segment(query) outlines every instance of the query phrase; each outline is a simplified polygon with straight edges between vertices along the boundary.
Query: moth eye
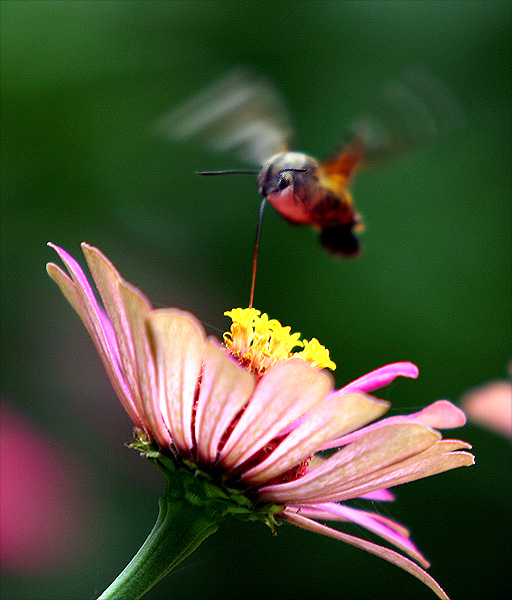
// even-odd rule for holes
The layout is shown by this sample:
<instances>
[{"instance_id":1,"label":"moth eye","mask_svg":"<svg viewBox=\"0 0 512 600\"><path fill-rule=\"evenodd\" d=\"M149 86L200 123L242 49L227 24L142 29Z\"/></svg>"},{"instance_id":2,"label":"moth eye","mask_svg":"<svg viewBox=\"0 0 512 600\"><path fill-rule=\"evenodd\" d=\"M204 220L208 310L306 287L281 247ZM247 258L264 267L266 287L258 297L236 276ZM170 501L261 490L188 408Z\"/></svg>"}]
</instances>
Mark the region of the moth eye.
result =
<instances>
[{"instance_id":1,"label":"moth eye","mask_svg":"<svg viewBox=\"0 0 512 600\"><path fill-rule=\"evenodd\" d=\"M291 184L291 179L287 176L281 176L278 183L278 188L279 190L283 190Z\"/></svg>"}]
</instances>

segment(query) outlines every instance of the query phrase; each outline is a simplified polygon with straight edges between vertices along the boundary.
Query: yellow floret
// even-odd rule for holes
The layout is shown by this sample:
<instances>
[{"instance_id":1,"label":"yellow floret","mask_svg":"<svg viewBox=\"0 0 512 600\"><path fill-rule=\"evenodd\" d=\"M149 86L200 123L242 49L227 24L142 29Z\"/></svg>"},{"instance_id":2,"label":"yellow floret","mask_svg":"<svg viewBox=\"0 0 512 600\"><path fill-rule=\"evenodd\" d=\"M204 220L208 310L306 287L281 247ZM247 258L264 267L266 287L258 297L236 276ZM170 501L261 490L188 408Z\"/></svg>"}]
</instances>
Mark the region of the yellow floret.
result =
<instances>
[{"instance_id":1,"label":"yellow floret","mask_svg":"<svg viewBox=\"0 0 512 600\"><path fill-rule=\"evenodd\" d=\"M336 364L330 359L329 350L319 343L316 338L313 338L309 341L303 339L304 349L295 356L299 357L311 363L313 367L322 368L328 368L332 370L336 370Z\"/></svg>"},{"instance_id":2,"label":"yellow floret","mask_svg":"<svg viewBox=\"0 0 512 600\"><path fill-rule=\"evenodd\" d=\"M298 358L307 362L317 369L327 368L334 370L337 366L329 359L329 351L314 338L310 341L306 340L300 340L300 333L290 333L291 329L289 326L283 327L280 322L274 319L269 319L267 314L253 308L244 309L237 308L223 313L232 319L231 331L224 333L224 342L228 350L235 356L248 368L257 373L262 373L278 361L293 358Z\"/></svg>"}]
</instances>

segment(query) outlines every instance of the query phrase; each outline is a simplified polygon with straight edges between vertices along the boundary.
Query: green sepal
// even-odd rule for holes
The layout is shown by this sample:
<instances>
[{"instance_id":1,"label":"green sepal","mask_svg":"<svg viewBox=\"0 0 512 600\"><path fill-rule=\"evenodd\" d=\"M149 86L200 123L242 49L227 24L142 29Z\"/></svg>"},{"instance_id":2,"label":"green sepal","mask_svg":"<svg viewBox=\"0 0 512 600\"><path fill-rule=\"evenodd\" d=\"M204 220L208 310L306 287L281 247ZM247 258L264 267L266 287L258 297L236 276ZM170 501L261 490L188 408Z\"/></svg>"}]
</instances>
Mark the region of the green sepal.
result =
<instances>
[{"instance_id":1,"label":"green sepal","mask_svg":"<svg viewBox=\"0 0 512 600\"><path fill-rule=\"evenodd\" d=\"M263 521L275 534L276 516L284 507L260 501L248 491L227 485L221 477L214 477L189 459L173 458L163 454L143 431L136 430L136 440L128 445L154 464L166 477L165 493L159 502L159 514L156 524L141 548L129 564L97 600L138 600L161 579L183 560L209 536L217 530L220 522L230 516L240 520Z\"/></svg>"},{"instance_id":2,"label":"green sepal","mask_svg":"<svg viewBox=\"0 0 512 600\"><path fill-rule=\"evenodd\" d=\"M195 506L202 507L206 514L220 520L231 516L240 520L261 521L267 525L275 535L275 528L278 523L275 516L285 507L261 501L247 491L227 485L221 477L214 477L190 459L179 458L174 459L161 453L155 445L138 429L136 435L136 441L127 445L137 450L152 463L165 475L168 482L169 492L177 497L182 497Z\"/></svg>"}]
</instances>

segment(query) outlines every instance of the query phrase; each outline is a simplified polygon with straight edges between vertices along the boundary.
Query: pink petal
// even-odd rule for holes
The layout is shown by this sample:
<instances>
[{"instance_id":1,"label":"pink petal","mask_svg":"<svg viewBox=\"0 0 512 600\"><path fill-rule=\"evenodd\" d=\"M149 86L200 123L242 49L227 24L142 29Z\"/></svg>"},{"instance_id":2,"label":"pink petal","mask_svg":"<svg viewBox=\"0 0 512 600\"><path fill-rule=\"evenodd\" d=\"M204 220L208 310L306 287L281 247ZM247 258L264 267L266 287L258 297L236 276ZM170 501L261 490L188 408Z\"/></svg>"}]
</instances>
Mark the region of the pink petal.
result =
<instances>
[{"instance_id":1,"label":"pink petal","mask_svg":"<svg viewBox=\"0 0 512 600\"><path fill-rule=\"evenodd\" d=\"M369 493L359 496L359 498L370 500L379 501L395 501L395 495L387 489L380 489Z\"/></svg>"},{"instance_id":2,"label":"pink petal","mask_svg":"<svg viewBox=\"0 0 512 600\"><path fill-rule=\"evenodd\" d=\"M320 450L324 450L341 446L350 443L372 431L391 424L404 423L415 423L438 429L446 429L460 427L464 425L466 421L464 412L447 400L438 400L420 411L409 415L401 415L385 418L378 422L347 435L336 439L322 446Z\"/></svg>"},{"instance_id":3,"label":"pink petal","mask_svg":"<svg viewBox=\"0 0 512 600\"><path fill-rule=\"evenodd\" d=\"M300 423L263 462L255 466L243 475L243 480L249 485L259 485L276 477L311 456L324 441L344 431L349 431L377 418L389 409L389 403L363 394L356 394L342 395L336 393L330 395L322 402L318 404L302 418Z\"/></svg>"},{"instance_id":4,"label":"pink petal","mask_svg":"<svg viewBox=\"0 0 512 600\"><path fill-rule=\"evenodd\" d=\"M138 300L132 302L133 315L127 315L127 307L120 286L126 283L111 262L96 248L83 242L82 249L95 282L104 306L113 326L119 347L123 373L132 391L140 413L144 413L144 406L148 398L148 389L142 390L141 385L141 376L144 377L145 357L139 357L141 364L137 362L135 346L137 336L141 335L146 338L143 326L145 315L152 309L152 305L142 292L131 286L130 291L130 297L134 295L138 296Z\"/></svg>"},{"instance_id":5,"label":"pink petal","mask_svg":"<svg viewBox=\"0 0 512 600\"><path fill-rule=\"evenodd\" d=\"M439 400L420 411L411 415L403 417L403 422L415 420L414 422L438 429L447 429L461 427L466 423L466 418L463 411L447 400ZM397 417L393 417L397 423Z\"/></svg>"},{"instance_id":6,"label":"pink petal","mask_svg":"<svg viewBox=\"0 0 512 600\"><path fill-rule=\"evenodd\" d=\"M290 512L314 519L317 521L322 520L328 521L345 522L352 521L349 517L344 515L342 511L331 511L329 507L346 507L346 504L330 502L296 507L289 505L284 509L284 512ZM373 520L383 524L395 534L397 534L403 538L409 540L410 534L409 530L398 522L379 514L365 511ZM422 556L421 562L425 568L429 566L428 561Z\"/></svg>"},{"instance_id":7,"label":"pink petal","mask_svg":"<svg viewBox=\"0 0 512 600\"><path fill-rule=\"evenodd\" d=\"M224 432L239 412L248 401L254 389L255 383L252 375L228 357L218 341L212 337L206 340L204 349L202 377L195 418L195 437L197 441L199 462L212 463L217 459L218 447Z\"/></svg>"},{"instance_id":8,"label":"pink petal","mask_svg":"<svg viewBox=\"0 0 512 600\"><path fill-rule=\"evenodd\" d=\"M345 505L334 503L315 504L315 507L326 512L331 514L331 518L341 518L341 520L348 521L364 527L385 539L399 548L419 563L426 569L430 566L428 562L418 549L409 538L409 531L402 526L396 527L397 524L388 519L384 520L379 519L378 516L370 512L361 510ZM308 507L300 508L300 514L304 516L311 516L315 519L314 512L310 514L307 509ZM285 511L291 510L289 506Z\"/></svg>"},{"instance_id":9,"label":"pink petal","mask_svg":"<svg viewBox=\"0 0 512 600\"><path fill-rule=\"evenodd\" d=\"M346 522L351 520L344 515L336 512L332 512L327 508L331 506L337 507L342 506L346 506L346 504L334 503L322 503L297 507L290 505L286 507L292 510L295 510L302 515L318 520L320 519L325 520ZM410 532L406 527L391 519L376 513L367 513L371 514L373 519L385 524L389 528L403 537L408 538L410 537Z\"/></svg>"},{"instance_id":10,"label":"pink petal","mask_svg":"<svg viewBox=\"0 0 512 600\"><path fill-rule=\"evenodd\" d=\"M201 324L192 314L176 309L158 309L151 312L147 318L147 323L156 364L159 393L159 408L174 443L181 452L189 452L193 446L192 425L192 415L195 396L201 371L205 334Z\"/></svg>"},{"instance_id":11,"label":"pink petal","mask_svg":"<svg viewBox=\"0 0 512 600\"><path fill-rule=\"evenodd\" d=\"M413 363L407 362L397 362L379 368L363 376L341 388L340 391L346 394L350 393L367 392L371 392L386 386L390 384L396 377L401 376L416 379L419 374L418 368Z\"/></svg>"},{"instance_id":12,"label":"pink petal","mask_svg":"<svg viewBox=\"0 0 512 600\"><path fill-rule=\"evenodd\" d=\"M260 380L248 405L221 452L221 462L226 469L232 469L242 463L259 450L286 427L301 417L326 396L332 387L332 379L326 372L318 372L301 360L288 360L276 364L266 372Z\"/></svg>"},{"instance_id":13,"label":"pink petal","mask_svg":"<svg viewBox=\"0 0 512 600\"><path fill-rule=\"evenodd\" d=\"M342 481L337 485L332 485L328 491L315 495L313 490L308 497L308 504L320 502L336 502L348 500L379 489L394 486L430 476L452 469L464 466L469 466L474 463L474 457L470 453L453 451L459 448L469 448L468 444L455 440L441 440L423 452L408 459L378 470L369 475L364 474L347 482ZM296 504L303 504L302 500L292 502Z\"/></svg>"},{"instance_id":14,"label":"pink petal","mask_svg":"<svg viewBox=\"0 0 512 600\"><path fill-rule=\"evenodd\" d=\"M58 284L66 298L79 315L101 353L109 360L118 365L119 353L115 339L106 334L106 328L112 326L97 302L91 287L77 262L63 250L50 244L56 250L72 275L72 279L58 266L52 263L47 263L47 271L51 278ZM108 345L113 341L113 346Z\"/></svg>"},{"instance_id":15,"label":"pink petal","mask_svg":"<svg viewBox=\"0 0 512 600\"><path fill-rule=\"evenodd\" d=\"M146 327L146 321L151 312L146 299L137 288L126 282L119 281L118 289L115 293L120 305L120 310L123 314L124 328L122 335L125 339L125 348L134 354L130 359L134 371L133 376L136 378L140 401L140 410L146 430L155 437L161 447L167 447L171 442L170 433L164 422L160 406L159 391L157 383L156 369Z\"/></svg>"},{"instance_id":16,"label":"pink petal","mask_svg":"<svg viewBox=\"0 0 512 600\"><path fill-rule=\"evenodd\" d=\"M120 361L119 350L112 326L99 306L92 290L80 266L69 254L59 247L49 243L48 245L56 251L72 276L72 280L56 265L52 263L47 264L48 275L59 285L61 290L82 320L96 347L113 387L127 412L137 426L142 428L142 421L131 390L120 369Z\"/></svg>"},{"instance_id":17,"label":"pink petal","mask_svg":"<svg viewBox=\"0 0 512 600\"><path fill-rule=\"evenodd\" d=\"M285 509L282 515L283 518L293 524L305 529L319 533L342 541L376 555L398 566L413 575L434 591L435 594L442 600L450 600L444 591L434 579L420 567L409 559L392 550L347 534L321 524L298 514L294 514Z\"/></svg>"},{"instance_id":18,"label":"pink petal","mask_svg":"<svg viewBox=\"0 0 512 600\"><path fill-rule=\"evenodd\" d=\"M424 451L440 439L440 434L430 429L414 424L394 424L371 432L362 438L345 447L334 454L317 467L311 470L304 476L294 481L265 487L260 490L260 495L263 499L278 503L308 504L333 500L330 496L341 487L351 487L352 480L369 479L373 472L397 463ZM365 490L350 497L355 497L372 490ZM383 484L381 488L390 487Z\"/></svg>"},{"instance_id":19,"label":"pink petal","mask_svg":"<svg viewBox=\"0 0 512 600\"><path fill-rule=\"evenodd\" d=\"M455 440L441 440L432 447L420 454L398 464L378 471L368 478L350 482L350 484L340 486L330 494L329 501L341 501L356 497L384 487L391 487L427 477L460 467L474 465L474 456L467 452L453 451L458 448L470 448L469 444Z\"/></svg>"}]
</instances>

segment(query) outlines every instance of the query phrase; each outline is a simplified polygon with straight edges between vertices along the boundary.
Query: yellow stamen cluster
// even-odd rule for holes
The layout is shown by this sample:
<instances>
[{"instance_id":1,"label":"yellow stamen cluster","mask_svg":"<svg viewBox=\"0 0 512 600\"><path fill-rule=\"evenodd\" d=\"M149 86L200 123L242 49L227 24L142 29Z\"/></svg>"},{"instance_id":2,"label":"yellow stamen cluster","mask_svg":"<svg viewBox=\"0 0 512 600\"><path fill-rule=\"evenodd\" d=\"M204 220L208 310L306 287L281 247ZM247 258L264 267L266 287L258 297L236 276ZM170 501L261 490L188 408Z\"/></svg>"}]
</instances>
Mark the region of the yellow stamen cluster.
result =
<instances>
[{"instance_id":1,"label":"yellow stamen cluster","mask_svg":"<svg viewBox=\"0 0 512 600\"><path fill-rule=\"evenodd\" d=\"M280 322L274 319L269 319L267 314L253 308L242 309L237 308L223 313L232 319L231 331L224 333L224 342L230 353L237 357L247 368L256 373L261 373L277 362L291 358L297 358L307 362L317 369L327 368L334 370L336 365L329 357L329 351L314 338L310 340L300 340L300 333L290 333L291 329L289 326L283 327ZM301 347L302 351L296 351Z\"/></svg>"}]
</instances>

